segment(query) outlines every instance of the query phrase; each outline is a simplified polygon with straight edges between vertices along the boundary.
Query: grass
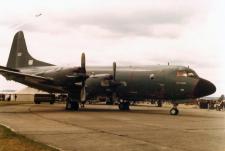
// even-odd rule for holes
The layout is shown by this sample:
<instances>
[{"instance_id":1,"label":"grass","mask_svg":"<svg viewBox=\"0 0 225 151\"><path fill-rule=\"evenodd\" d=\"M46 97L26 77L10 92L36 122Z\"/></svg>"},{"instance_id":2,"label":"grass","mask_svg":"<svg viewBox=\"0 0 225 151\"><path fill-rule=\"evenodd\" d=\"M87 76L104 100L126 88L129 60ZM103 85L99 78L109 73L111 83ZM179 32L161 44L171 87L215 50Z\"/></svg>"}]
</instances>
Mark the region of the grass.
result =
<instances>
[{"instance_id":1,"label":"grass","mask_svg":"<svg viewBox=\"0 0 225 151\"><path fill-rule=\"evenodd\" d=\"M59 150L50 147L44 144L36 142L22 135L18 134L17 134L9 129L1 125L0 126L0 151L57 151Z\"/></svg>"},{"instance_id":2,"label":"grass","mask_svg":"<svg viewBox=\"0 0 225 151\"><path fill-rule=\"evenodd\" d=\"M0 106L11 105L25 104L33 104L33 102L29 101L0 101Z\"/></svg>"}]
</instances>

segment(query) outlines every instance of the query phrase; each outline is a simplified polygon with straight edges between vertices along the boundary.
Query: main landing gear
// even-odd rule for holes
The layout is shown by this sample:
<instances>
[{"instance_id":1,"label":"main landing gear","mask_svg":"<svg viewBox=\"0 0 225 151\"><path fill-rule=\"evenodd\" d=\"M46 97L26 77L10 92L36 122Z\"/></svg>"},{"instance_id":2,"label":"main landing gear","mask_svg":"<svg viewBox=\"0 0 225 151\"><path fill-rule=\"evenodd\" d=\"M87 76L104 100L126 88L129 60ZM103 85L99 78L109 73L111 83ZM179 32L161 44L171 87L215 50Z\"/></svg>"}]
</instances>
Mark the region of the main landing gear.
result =
<instances>
[{"instance_id":1,"label":"main landing gear","mask_svg":"<svg viewBox=\"0 0 225 151\"><path fill-rule=\"evenodd\" d=\"M170 115L178 115L179 114L179 110L177 108L178 104L177 103L173 103L173 106L171 110L170 111Z\"/></svg>"},{"instance_id":2,"label":"main landing gear","mask_svg":"<svg viewBox=\"0 0 225 151\"><path fill-rule=\"evenodd\" d=\"M130 107L130 102L128 101L126 102L122 101L124 102L120 102L119 106L118 104L119 110L130 110L129 105Z\"/></svg>"},{"instance_id":3,"label":"main landing gear","mask_svg":"<svg viewBox=\"0 0 225 151\"><path fill-rule=\"evenodd\" d=\"M68 98L68 100L66 102L66 110L71 110L78 111L79 109L79 104L78 100L72 99L73 98Z\"/></svg>"}]
</instances>

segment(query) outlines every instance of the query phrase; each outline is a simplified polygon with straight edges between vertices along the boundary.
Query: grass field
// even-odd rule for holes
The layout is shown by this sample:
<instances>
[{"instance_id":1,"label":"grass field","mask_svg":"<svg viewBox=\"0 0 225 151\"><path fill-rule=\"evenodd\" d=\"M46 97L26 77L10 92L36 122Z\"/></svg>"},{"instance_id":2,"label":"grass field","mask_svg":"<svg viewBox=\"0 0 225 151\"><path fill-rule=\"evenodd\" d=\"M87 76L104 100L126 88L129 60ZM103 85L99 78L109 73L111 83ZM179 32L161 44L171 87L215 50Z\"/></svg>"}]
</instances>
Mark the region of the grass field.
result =
<instances>
[{"instance_id":1,"label":"grass field","mask_svg":"<svg viewBox=\"0 0 225 151\"><path fill-rule=\"evenodd\" d=\"M12 105L23 104L33 104L33 102L29 101L0 101L0 106L8 105Z\"/></svg>"},{"instance_id":2,"label":"grass field","mask_svg":"<svg viewBox=\"0 0 225 151\"><path fill-rule=\"evenodd\" d=\"M1 125L0 126L0 151L57 151L59 150L50 147L44 144L39 143L29 139L24 136L17 134L9 129Z\"/></svg>"}]
</instances>

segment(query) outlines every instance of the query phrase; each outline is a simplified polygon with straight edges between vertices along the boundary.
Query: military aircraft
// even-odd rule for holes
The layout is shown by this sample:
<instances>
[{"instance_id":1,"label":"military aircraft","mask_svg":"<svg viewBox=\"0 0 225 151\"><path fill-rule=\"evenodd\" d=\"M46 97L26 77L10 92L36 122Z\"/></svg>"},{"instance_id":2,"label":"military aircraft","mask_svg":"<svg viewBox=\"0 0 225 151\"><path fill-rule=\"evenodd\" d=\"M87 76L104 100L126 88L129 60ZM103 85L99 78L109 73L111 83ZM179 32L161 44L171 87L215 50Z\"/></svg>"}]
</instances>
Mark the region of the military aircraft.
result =
<instances>
[{"instance_id":1,"label":"military aircraft","mask_svg":"<svg viewBox=\"0 0 225 151\"><path fill-rule=\"evenodd\" d=\"M129 110L129 101L136 101L146 99L169 100L174 104L170 112L171 115L177 115L179 112L177 108L177 104L188 102L192 99L210 95L216 91L216 87L210 82L199 77L196 72L188 67L167 65L146 66L138 67L131 66L125 67L116 67L116 63L114 62L112 67L86 67L85 58L85 54L82 52L81 62L81 66L71 67L61 67L35 59L28 52L23 32L21 30L15 34L10 53L6 67L0 65L0 73L8 80L12 80L40 90L46 91L50 93L68 93L68 99L66 105L66 110L79 110L79 102L84 102L88 99L94 98L97 96L105 96L109 97L111 101L119 101L119 110Z\"/></svg>"}]
</instances>

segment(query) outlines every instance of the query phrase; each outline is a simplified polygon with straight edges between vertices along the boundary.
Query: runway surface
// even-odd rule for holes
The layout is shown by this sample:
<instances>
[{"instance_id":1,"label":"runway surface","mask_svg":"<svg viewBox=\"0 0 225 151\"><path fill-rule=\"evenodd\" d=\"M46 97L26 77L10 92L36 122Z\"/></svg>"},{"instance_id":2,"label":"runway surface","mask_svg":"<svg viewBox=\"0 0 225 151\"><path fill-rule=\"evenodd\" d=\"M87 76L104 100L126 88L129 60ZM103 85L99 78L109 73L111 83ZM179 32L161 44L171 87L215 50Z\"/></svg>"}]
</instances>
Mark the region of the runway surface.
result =
<instances>
[{"instance_id":1,"label":"runway surface","mask_svg":"<svg viewBox=\"0 0 225 151\"><path fill-rule=\"evenodd\" d=\"M87 151L120 151L124 150L129 151L199 151L225 151L225 112L211 111L196 109L180 109L180 115L176 116L169 115L169 108L164 108L140 106L131 107L131 111L119 111L117 106L95 105L87 105L86 108L77 112L67 111L64 110L64 104L57 104L53 105L43 104L38 105L30 104L18 105L0 106L0 123L8 126L17 132L25 135L30 138L56 147L62 150Z\"/></svg>"}]
</instances>

